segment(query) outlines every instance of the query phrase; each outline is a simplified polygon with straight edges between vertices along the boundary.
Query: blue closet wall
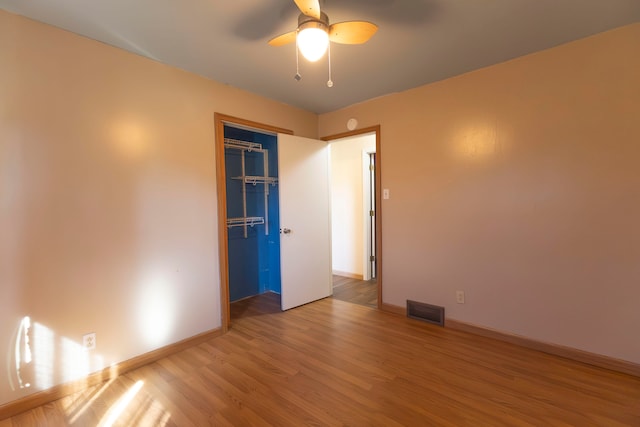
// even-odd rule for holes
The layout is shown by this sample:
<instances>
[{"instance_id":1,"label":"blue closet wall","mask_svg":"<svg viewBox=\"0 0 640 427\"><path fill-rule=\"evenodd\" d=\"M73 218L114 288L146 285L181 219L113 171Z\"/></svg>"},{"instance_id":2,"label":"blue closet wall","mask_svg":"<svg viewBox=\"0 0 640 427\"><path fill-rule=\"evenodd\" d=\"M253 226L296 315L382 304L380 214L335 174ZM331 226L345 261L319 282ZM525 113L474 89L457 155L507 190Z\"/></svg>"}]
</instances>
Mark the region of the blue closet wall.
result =
<instances>
[{"instance_id":1,"label":"blue closet wall","mask_svg":"<svg viewBox=\"0 0 640 427\"><path fill-rule=\"evenodd\" d=\"M244 227L233 227L228 229L229 274L229 288L230 302L267 292L281 292L279 217L279 198L278 185L269 185L268 208L268 217L269 235L265 235L265 225L256 225L248 228L247 238L244 238ZM242 175L241 150L226 148L225 153L227 204L227 218L243 217L242 198L242 185L246 187L247 216L265 217L264 194L264 184L250 185L234 178ZM278 177L277 137L237 128L225 126L224 137L243 141L260 143L264 149L268 149L269 176ZM245 152L245 175L264 176L263 153Z\"/></svg>"}]
</instances>

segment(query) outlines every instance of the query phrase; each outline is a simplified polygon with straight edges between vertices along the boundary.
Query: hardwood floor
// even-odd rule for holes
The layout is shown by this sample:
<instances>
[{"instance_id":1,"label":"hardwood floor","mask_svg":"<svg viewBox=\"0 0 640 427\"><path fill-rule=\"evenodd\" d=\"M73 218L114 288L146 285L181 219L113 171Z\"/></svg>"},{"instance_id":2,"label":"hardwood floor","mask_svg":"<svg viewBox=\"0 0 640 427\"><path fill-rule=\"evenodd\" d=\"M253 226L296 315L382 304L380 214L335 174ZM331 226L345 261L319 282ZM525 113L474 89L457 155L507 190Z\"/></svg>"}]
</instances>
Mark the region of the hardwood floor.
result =
<instances>
[{"instance_id":1,"label":"hardwood floor","mask_svg":"<svg viewBox=\"0 0 640 427\"><path fill-rule=\"evenodd\" d=\"M375 280L366 281L335 275L333 275L333 298L352 303L370 307L377 308L377 297L378 289L377 282Z\"/></svg>"},{"instance_id":2,"label":"hardwood floor","mask_svg":"<svg viewBox=\"0 0 640 427\"><path fill-rule=\"evenodd\" d=\"M110 382L0 422L0 427L43 426L85 426L110 425L107 418L125 397L130 399L112 425L131 426L302 426L640 426L640 378L608 371L505 343L436 326L329 298L284 312L279 311L276 294L266 295L232 304L235 316L229 333L124 375Z\"/></svg>"}]
</instances>

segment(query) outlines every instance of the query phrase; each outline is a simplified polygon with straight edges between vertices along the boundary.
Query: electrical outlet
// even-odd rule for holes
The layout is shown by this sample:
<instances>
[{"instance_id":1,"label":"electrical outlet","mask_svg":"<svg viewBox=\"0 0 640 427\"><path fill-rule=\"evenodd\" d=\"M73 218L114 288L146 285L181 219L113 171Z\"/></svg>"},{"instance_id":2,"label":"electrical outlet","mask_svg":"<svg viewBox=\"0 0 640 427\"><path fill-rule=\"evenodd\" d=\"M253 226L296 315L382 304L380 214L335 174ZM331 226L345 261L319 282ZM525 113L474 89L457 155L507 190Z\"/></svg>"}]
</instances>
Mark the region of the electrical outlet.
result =
<instances>
[{"instance_id":1,"label":"electrical outlet","mask_svg":"<svg viewBox=\"0 0 640 427\"><path fill-rule=\"evenodd\" d=\"M83 335L82 344L84 349L87 350L94 350L96 347L96 334L94 333L91 333Z\"/></svg>"},{"instance_id":2,"label":"electrical outlet","mask_svg":"<svg viewBox=\"0 0 640 427\"><path fill-rule=\"evenodd\" d=\"M465 296L464 291L456 291L456 300L458 304L464 304L465 302Z\"/></svg>"}]
</instances>

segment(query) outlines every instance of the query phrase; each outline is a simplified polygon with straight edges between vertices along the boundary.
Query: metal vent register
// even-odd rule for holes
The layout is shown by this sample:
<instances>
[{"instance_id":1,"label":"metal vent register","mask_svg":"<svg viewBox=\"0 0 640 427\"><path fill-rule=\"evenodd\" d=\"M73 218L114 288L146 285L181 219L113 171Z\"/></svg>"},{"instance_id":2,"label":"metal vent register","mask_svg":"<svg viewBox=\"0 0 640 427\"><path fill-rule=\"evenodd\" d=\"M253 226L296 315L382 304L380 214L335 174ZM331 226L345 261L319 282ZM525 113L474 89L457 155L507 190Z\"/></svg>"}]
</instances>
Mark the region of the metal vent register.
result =
<instances>
[{"instance_id":1,"label":"metal vent register","mask_svg":"<svg viewBox=\"0 0 640 427\"><path fill-rule=\"evenodd\" d=\"M444 307L437 306L419 302L407 300L407 309L406 307L407 317L423 321L441 326L444 326Z\"/></svg>"}]
</instances>

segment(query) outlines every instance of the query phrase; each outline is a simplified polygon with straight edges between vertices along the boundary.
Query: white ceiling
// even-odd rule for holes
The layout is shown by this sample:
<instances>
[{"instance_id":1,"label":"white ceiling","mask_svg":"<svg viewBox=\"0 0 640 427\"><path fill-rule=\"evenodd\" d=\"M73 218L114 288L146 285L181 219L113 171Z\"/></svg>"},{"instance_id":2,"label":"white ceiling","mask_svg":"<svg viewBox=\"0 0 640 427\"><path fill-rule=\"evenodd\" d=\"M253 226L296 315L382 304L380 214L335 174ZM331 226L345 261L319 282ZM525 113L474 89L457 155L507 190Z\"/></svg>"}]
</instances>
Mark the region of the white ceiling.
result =
<instances>
[{"instance_id":1,"label":"white ceiling","mask_svg":"<svg viewBox=\"0 0 640 427\"><path fill-rule=\"evenodd\" d=\"M302 81L296 82L295 44L271 48L266 42L273 36L295 29L298 12L292 0L0 0L0 8L86 36L248 91L317 113L327 112L382 95L405 90L554 46L613 28L640 21L640 0L325 0L320 3L332 23L348 20L366 20L378 24L379 30L369 42L363 45L332 45L331 57L333 88L327 88L328 66L326 58L314 64L301 60Z\"/></svg>"}]
</instances>

